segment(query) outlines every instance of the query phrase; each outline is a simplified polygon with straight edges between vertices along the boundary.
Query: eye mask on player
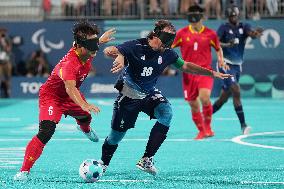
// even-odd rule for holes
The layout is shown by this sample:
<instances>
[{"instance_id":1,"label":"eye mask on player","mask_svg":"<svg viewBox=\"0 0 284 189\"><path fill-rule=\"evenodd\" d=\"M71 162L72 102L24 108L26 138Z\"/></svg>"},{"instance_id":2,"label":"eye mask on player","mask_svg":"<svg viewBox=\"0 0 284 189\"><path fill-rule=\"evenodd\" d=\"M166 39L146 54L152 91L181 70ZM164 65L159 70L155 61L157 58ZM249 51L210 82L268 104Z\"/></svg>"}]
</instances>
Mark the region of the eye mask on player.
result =
<instances>
[{"instance_id":1,"label":"eye mask on player","mask_svg":"<svg viewBox=\"0 0 284 189\"><path fill-rule=\"evenodd\" d=\"M203 15L202 13L190 13L186 16L188 16L188 21L192 23L196 23L200 21L202 19Z\"/></svg>"},{"instance_id":2,"label":"eye mask on player","mask_svg":"<svg viewBox=\"0 0 284 189\"><path fill-rule=\"evenodd\" d=\"M174 41L176 34L172 33L165 32L160 30L160 28L156 27L154 30L154 31L159 39L160 39L164 46L164 47L169 48L170 48Z\"/></svg>"},{"instance_id":3,"label":"eye mask on player","mask_svg":"<svg viewBox=\"0 0 284 189\"><path fill-rule=\"evenodd\" d=\"M84 39L78 36L76 36L75 39L76 44L78 44L82 46L90 51L95 51L99 50L99 38L95 37L97 38L89 39Z\"/></svg>"}]
</instances>

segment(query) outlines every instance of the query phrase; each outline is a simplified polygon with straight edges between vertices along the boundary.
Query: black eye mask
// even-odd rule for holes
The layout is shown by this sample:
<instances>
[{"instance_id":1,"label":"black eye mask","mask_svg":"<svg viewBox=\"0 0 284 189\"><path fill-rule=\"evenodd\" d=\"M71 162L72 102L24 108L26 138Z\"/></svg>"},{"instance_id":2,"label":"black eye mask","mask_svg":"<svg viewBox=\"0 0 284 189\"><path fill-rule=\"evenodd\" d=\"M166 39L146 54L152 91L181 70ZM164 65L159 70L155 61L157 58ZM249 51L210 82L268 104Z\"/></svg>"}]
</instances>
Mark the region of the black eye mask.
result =
<instances>
[{"instance_id":1,"label":"black eye mask","mask_svg":"<svg viewBox=\"0 0 284 189\"><path fill-rule=\"evenodd\" d=\"M99 50L99 38L95 37L97 38L89 39L82 39L81 37L77 36L75 36L74 39L76 44L78 44L82 46L90 51L95 51Z\"/></svg>"},{"instance_id":2,"label":"black eye mask","mask_svg":"<svg viewBox=\"0 0 284 189\"><path fill-rule=\"evenodd\" d=\"M188 16L188 21L192 23L196 23L200 21L202 19L203 15L202 13L190 13L186 16Z\"/></svg>"},{"instance_id":3,"label":"black eye mask","mask_svg":"<svg viewBox=\"0 0 284 189\"><path fill-rule=\"evenodd\" d=\"M165 32L161 31L160 34L159 36L158 34L158 37L166 48L171 48L172 43L173 44L176 34Z\"/></svg>"},{"instance_id":4,"label":"black eye mask","mask_svg":"<svg viewBox=\"0 0 284 189\"><path fill-rule=\"evenodd\" d=\"M171 48L172 43L173 44L176 34L174 33L170 33L159 30L161 29L156 27L154 30L154 31L157 36L161 41L163 43L164 47L169 48Z\"/></svg>"}]
</instances>

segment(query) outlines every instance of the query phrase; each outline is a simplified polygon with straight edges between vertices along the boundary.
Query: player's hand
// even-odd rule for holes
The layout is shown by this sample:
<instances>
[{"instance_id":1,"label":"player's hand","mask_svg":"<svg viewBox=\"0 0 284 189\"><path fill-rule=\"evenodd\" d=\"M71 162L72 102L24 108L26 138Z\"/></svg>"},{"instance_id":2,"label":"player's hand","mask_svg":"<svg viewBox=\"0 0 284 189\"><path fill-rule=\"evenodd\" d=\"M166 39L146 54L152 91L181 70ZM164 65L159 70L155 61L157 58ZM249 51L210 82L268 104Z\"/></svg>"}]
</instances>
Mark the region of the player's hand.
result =
<instances>
[{"instance_id":1,"label":"player's hand","mask_svg":"<svg viewBox=\"0 0 284 189\"><path fill-rule=\"evenodd\" d=\"M115 28L112 28L108 30L99 38L99 43L101 44L106 43L115 39L112 35L114 35L116 32Z\"/></svg>"},{"instance_id":2,"label":"player's hand","mask_svg":"<svg viewBox=\"0 0 284 189\"><path fill-rule=\"evenodd\" d=\"M225 63L223 59L222 60L218 60L218 64L219 68L221 68L225 71L229 70L230 69L228 65Z\"/></svg>"},{"instance_id":3,"label":"player's hand","mask_svg":"<svg viewBox=\"0 0 284 189\"><path fill-rule=\"evenodd\" d=\"M90 104L85 104L81 107L82 109L83 110L91 114L91 112L95 113L96 114L100 112L100 110L97 106Z\"/></svg>"},{"instance_id":4,"label":"player's hand","mask_svg":"<svg viewBox=\"0 0 284 189\"><path fill-rule=\"evenodd\" d=\"M250 36L254 38L259 38L263 33L264 29L259 27L257 28L256 29L251 31L250 34L251 32Z\"/></svg>"},{"instance_id":5,"label":"player's hand","mask_svg":"<svg viewBox=\"0 0 284 189\"><path fill-rule=\"evenodd\" d=\"M231 77L233 77L233 76L229 74L224 74L219 72L213 71L212 70L213 77L214 77L218 78L223 79Z\"/></svg>"},{"instance_id":6,"label":"player's hand","mask_svg":"<svg viewBox=\"0 0 284 189\"><path fill-rule=\"evenodd\" d=\"M260 27L257 27L255 30L257 38L258 37L260 37L263 33L264 29Z\"/></svg>"},{"instance_id":7,"label":"player's hand","mask_svg":"<svg viewBox=\"0 0 284 189\"><path fill-rule=\"evenodd\" d=\"M108 47L107 46L104 50L105 57L106 56L113 58L116 58L118 54L117 55L117 51L118 51L116 47L112 46Z\"/></svg>"},{"instance_id":8,"label":"player's hand","mask_svg":"<svg viewBox=\"0 0 284 189\"><path fill-rule=\"evenodd\" d=\"M111 71L112 73L116 73L120 71L124 68L124 56L120 55L118 55L114 61L113 64Z\"/></svg>"},{"instance_id":9,"label":"player's hand","mask_svg":"<svg viewBox=\"0 0 284 189\"><path fill-rule=\"evenodd\" d=\"M238 44L238 42L237 44L235 39L232 39L228 41L228 46L226 47L231 48Z\"/></svg>"}]
</instances>

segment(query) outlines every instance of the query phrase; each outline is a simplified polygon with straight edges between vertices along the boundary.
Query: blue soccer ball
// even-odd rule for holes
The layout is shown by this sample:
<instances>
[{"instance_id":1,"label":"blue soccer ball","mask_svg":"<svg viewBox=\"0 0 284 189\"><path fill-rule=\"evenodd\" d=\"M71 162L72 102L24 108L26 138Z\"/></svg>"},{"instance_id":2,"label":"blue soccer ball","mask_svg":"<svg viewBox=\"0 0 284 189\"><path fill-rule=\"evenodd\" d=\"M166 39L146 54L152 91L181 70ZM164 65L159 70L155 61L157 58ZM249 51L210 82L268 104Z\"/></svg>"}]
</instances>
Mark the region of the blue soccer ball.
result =
<instances>
[{"instance_id":1,"label":"blue soccer ball","mask_svg":"<svg viewBox=\"0 0 284 189\"><path fill-rule=\"evenodd\" d=\"M101 165L97 160L91 159L86 159L88 160L84 160L80 166L79 170L79 174L82 179L86 182L90 183L97 182L102 175L103 171L103 169Z\"/></svg>"}]
</instances>

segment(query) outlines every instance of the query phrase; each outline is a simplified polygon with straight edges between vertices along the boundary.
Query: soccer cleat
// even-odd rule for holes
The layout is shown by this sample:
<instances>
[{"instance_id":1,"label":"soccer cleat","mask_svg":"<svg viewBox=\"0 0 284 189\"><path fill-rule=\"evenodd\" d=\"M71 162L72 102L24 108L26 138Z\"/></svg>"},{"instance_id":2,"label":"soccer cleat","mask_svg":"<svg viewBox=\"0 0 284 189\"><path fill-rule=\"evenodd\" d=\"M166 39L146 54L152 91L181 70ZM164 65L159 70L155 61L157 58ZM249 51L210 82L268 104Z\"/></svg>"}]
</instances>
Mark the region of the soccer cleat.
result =
<instances>
[{"instance_id":1,"label":"soccer cleat","mask_svg":"<svg viewBox=\"0 0 284 189\"><path fill-rule=\"evenodd\" d=\"M193 139L197 140L201 140L206 137L205 133L203 131L199 131L199 132L195 138Z\"/></svg>"},{"instance_id":2,"label":"soccer cleat","mask_svg":"<svg viewBox=\"0 0 284 189\"><path fill-rule=\"evenodd\" d=\"M248 135L250 133L251 129L252 128L248 126L244 126L243 128L242 126L242 134L244 135Z\"/></svg>"},{"instance_id":3,"label":"soccer cleat","mask_svg":"<svg viewBox=\"0 0 284 189\"><path fill-rule=\"evenodd\" d=\"M143 171L153 175L155 176L156 175L158 171L156 167L154 166L154 162L153 157L145 157L143 158L142 158L137 162L136 167Z\"/></svg>"},{"instance_id":4,"label":"soccer cleat","mask_svg":"<svg viewBox=\"0 0 284 189\"><path fill-rule=\"evenodd\" d=\"M13 179L15 180L13 181L27 181L29 179L28 175L29 177L29 172L27 171L21 171L19 172L15 175Z\"/></svg>"},{"instance_id":5,"label":"soccer cleat","mask_svg":"<svg viewBox=\"0 0 284 189\"><path fill-rule=\"evenodd\" d=\"M213 137L215 134L211 129L210 130L206 130L205 132L205 136L208 137Z\"/></svg>"},{"instance_id":6,"label":"soccer cleat","mask_svg":"<svg viewBox=\"0 0 284 189\"><path fill-rule=\"evenodd\" d=\"M103 170L103 175L105 173L108 166L103 164L105 163L101 160L98 160L98 162L101 166Z\"/></svg>"},{"instance_id":7,"label":"soccer cleat","mask_svg":"<svg viewBox=\"0 0 284 189\"><path fill-rule=\"evenodd\" d=\"M88 138L92 141L94 142L98 142L99 140L99 138L95 131L90 127L90 132L86 133L82 131L79 125L78 124L77 129L83 132L87 137Z\"/></svg>"}]
</instances>

